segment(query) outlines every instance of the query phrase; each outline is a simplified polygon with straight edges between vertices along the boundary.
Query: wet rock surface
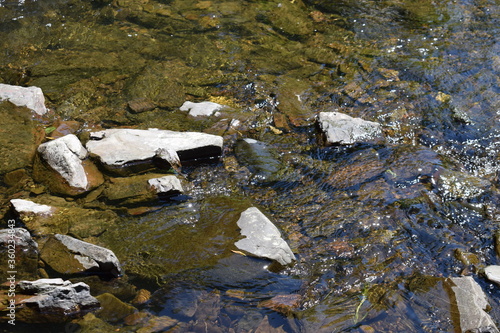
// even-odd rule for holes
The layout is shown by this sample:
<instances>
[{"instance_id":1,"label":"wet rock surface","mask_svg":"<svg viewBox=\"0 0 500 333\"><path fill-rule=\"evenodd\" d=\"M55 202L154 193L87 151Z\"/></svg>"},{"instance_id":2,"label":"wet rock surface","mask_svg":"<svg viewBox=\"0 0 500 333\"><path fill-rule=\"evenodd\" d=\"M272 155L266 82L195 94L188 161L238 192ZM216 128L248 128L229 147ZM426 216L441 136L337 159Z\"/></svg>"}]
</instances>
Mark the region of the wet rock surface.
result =
<instances>
[{"instance_id":1,"label":"wet rock surface","mask_svg":"<svg viewBox=\"0 0 500 333\"><path fill-rule=\"evenodd\" d=\"M99 308L99 303L97 299L90 295L90 291L88 285L81 283L73 283L59 279L42 279L34 281L20 281L18 285L21 293L27 297L20 302L22 306L18 314L22 321L32 323L57 322L64 322L71 318L81 317L86 313L90 311L94 311Z\"/></svg>"},{"instance_id":2,"label":"wet rock surface","mask_svg":"<svg viewBox=\"0 0 500 333\"><path fill-rule=\"evenodd\" d=\"M118 172L121 169L140 167L144 164L143 168L148 168L147 164L151 165L153 158L159 149L170 149L176 152L182 162L202 159L218 158L221 153L223 141L222 137L203 133L185 132L177 132L165 130L150 129L148 130L124 129L111 129L92 133L89 141L86 146L90 153L98 157L101 163L112 171Z\"/></svg>"},{"instance_id":3,"label":"wet rock surface","mask_svg":"<svg viewBox=\"0 0 500 333\"><path fill-rule=\"evenodd\" d=\"M270 259L275 260L282 265L286 265L295 260L295 256L286 242L282 239L280 231L276 227L262 212L255 207L251 207L241 213L240 219L236 222L241 231L241 233L244 238L236 242L235 246L244 251L248 252L253 255Z\"/></svg>"}]
</instances>

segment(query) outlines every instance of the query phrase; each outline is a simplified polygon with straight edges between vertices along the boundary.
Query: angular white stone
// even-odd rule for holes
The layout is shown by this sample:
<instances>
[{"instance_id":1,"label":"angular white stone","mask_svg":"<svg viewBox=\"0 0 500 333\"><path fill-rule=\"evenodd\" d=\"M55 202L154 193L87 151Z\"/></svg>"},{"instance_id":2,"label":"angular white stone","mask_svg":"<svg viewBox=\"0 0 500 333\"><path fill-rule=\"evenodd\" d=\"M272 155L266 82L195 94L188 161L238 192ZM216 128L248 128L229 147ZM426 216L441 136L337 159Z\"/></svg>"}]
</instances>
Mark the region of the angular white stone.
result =
<instances>
[{"instance_id":1,"label":"angular white stone","mask_svg":"<svg viewBox=\"0 0 500 333\"><path fill-rule=\"evenodd\" d=\"M320 112L318 118L319 124L326 136L328 144L350 144L375 139L382 136L381 126L379 123L363 120L360 118L353 118L348 115L337 112Z\"/></svg>"},{"instance_id":2,"label":"angular white stone","mask_svg":"<svg viewBox=\"0 0 500 333\"><path fill-rule=\"evenodd\" d=\"M42 144L38 147L38 151L43 159L68 182L70 186L87 190L88 185L88 181L86 173L82 164L82 160L87 156L87 152L77 137L73 134L69 134L65 136Z\"/></svg>"},{"instance_id":3,"label":"angular white stone","mask_svg":"<svg viewBox=\"0 0 500 333\"><path fill-rule=\"evenodd\" d=\"M153 178L148 180L148 183L158 194L172 192L183 192L183 189L180 181L176 176L170 175L171 176L166 176L158 178Z\"/></svg>"},{"instance_id":4,"label":"angular white stone","mask_svg":"<svg viewBox=\"0 0 500 333\"><path fill-rule=\"evenodd\" d=\"M200 116L210 116L214 114L218 116L217 112L225 108L229 108L227 106L207 101L197 103L188 101L186 100L180 108L181 111L189 111L190 115L195 117Z\"/></svg>"},{"instance_id":5,"label":"angular white stone","mask_svg":"<svg viewBox=\"0 0 500 333\"><path fill-rule=\"evenodd\" d=\"M274 260L283 265L291 263L295 257L288 244L282 239L280 231L277 228L260 210L255 207L251 207L244 211L241 215L237 223L241 230L241 234L247 237L236 242L235 245L240 249L258 257L263 257Z\"/></svg>"},{"instance_id":6,"label":"angular white stone","mask_svg":"<svg viewBox=\"0 0 500 333\"><path fill-rule=\"evenodd\" d=\"M0 84L0 101L7 100L14 104L18 106L24 106L35 112L36 114L41 115L47 113L44 96L41 88L32 86L30 87L24 87L5 84Z\"/></svg>"},{"instance_id":7,"label":"angular white stone","mask_svg":"<svg viewBox=\"0 0 500 333\"><path fill-rule=\"evenodd\" d=\"M30 213L46 215L51 215L54 210L54 208L50 206L46 205L38 204L28 200L20 199L11 199L10 201L15 211L19 213Z\"/></svg>"},{"instance_id":8,"label":"angular white stone","mask_svg":"<svg viewBox=\"0 0 500 333\"><path fill-rule=\"evenodd\" d=\"M92 270L99 270L103 272L110 272L119 277L122 273L121 265L115 254L111 250L89 243L82 241L66 235L56 234L55 237L57 239L73 253L75 257L82 265L85 269Z\"/></svg>"},{"instance_id":9,"label":"angular white stone","mask_svg":"<svg viewBox=\"0 0 500 333\"><path fill-rule=\"evenodd\" d=\"M499 332L494 322L489 314L484 311L488 308L488 302L485 294L480 285L470 276L458 277L450 278L449 281L451 281L450 286L454 294L454 299L456 303L451 304L457 307L460 320L460 330L456 330L464 333L469 332L482 331L481 329L488 328L488 332Z\"/></svg>"},{"instance_id":10,"label":"angular white stone","mask_svg":"<svg viewBox=\"0 0 500 333\"><path fill-rule=\"evenodd\" d=\"M216 147L222 150L223 138L219 136L204 133L192 132L178 132L166 130L150 129L146 130L132 129L108 129L103 131L91 133L91 139L87 142L86 147L90 153L98 156L102 163L111 166L122 166L130 162L145 161L155 157L159 149L165 149L173 151L177 153L201 148Z\"/></svg>"}]
</instances>

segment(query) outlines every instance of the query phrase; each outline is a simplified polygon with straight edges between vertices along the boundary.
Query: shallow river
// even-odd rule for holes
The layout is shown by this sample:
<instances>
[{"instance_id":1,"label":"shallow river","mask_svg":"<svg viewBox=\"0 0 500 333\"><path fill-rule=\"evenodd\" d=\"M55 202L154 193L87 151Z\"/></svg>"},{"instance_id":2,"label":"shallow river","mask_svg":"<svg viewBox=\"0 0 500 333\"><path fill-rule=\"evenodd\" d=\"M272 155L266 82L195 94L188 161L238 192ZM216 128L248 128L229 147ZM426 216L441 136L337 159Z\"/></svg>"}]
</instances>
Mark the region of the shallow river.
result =
<instances>
[{"instance_id":1,"label":"shallow river","mask_svg":"<svg viewBox=\"0 0 500 333\"><path fill-rule=\"evenodd\" d=\"M112 202L99 197L69 202L84 208L115 211L118 224L93 240L115 252L126 272L121 281L92 282L97 291L115 289L117 297L128 303L133 295L118 288L147 289L153 296L136 308L153 320L104 318L100 321L77 320L60 326L18 325L19 333L36 326L41 331L114 332L454 332L458 321L445 278L471 275L487 294L493 320L500 323L500 287L488 281L482 272L486 266L500 264L495 243L499 235L500 113L500 4L497 0L418 1L414 0L362 1L283 0L279 1L223 0L96 0L0 1L0 83L42 87L52 116L41 123L47 128L58 120L78 120L80 138L93 129L125 127L199 131L224 135L224 155L218 162L182 168L189 186L185 196L145 206ZM297 258L290 267L276 267L267 261L232 252L238 233L235 223L243 209L256 205L278 226ZM350 146L324 146L314 119L319 112L334 110L382 124L386 140L381 144L358 144ZM214 101L234 108L230 116L242 122L237 131L227 130L227 123L218 117L193 118L178 110L184 101ZM51 193L32 193L28 188L11 189L5 182L2 187L3 214L12 197L48 198ZM266 144L265 151L251 155L241 147L241 138L253 138ZM130 112L130 101L146 97L155 107L143 112Z\"/></svg>"}]
</instances>

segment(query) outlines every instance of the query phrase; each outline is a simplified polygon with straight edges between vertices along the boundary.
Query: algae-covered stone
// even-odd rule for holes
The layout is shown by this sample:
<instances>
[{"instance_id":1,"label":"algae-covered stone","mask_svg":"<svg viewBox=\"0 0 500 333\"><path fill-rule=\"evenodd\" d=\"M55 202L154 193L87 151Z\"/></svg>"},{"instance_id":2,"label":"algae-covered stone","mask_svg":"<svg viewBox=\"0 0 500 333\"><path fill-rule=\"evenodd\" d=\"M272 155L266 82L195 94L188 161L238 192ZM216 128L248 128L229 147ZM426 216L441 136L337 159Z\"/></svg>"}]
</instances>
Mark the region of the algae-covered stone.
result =
<instances>
[{"instance_id":1,"label":"algae-covered stone","mask_svg":"<svg viewBox=\"0 0 500 333\"><path fill-rule=\"evenodd\" d=\"M54 270L62 274L91 273L115 276L120 276L122 273L121 265L113 252L105 248L73 238L69 236L57 234L48 238L41 249L41 259Z\"/></svg>"},{"instance_id":2,"label":"algae-covered stone","mask_svg":"<svg viewBox=\"0 0 500 333\"><path fill-rule=\"evenodd\" d=\"M72 206L66 207L50 206L32 202L27 200L14 199L12 200L15 212L20 220L30 232L36 235L41 235L53 233L58 233L65 234L70 233L82 239L89 238L98 235L111 228L115 227L118 217L114 212L107 210L100 210L86 209ZM28 201L28 203L23 203L24 201Z\"/></svg>"},{"instance_id":3,"label":"algae-covered stone","mask_svg":"<svg viewBox=\"0 0 500 333\"><path fill-rule=\"evenodd\" d=\"M35 154L37 145L42 139L44 135L42 128L38 128L31 118L32 116L30 110L25 107L19 107L6 101L0 102L0 119L2 119L2 129L0 132L0 156L2 156L0 167L0 174L26 167L32 164Z\"/></svg>"},{"instance_id":4,"label":"algae-covered stone","mask_svg":"<svg viewBox=\"0 0 500 333\"><path fill-rule=\"evenodd\" d=\"M254 176L254 179L260 182L269 182L278 180L279 172L282 168L277 152L263 142L248 138L246 138L238 141L235 148L235 152L238 160L241 164L247 166Z\"/></svg>"},{"instance_id":5,"label":"algae-covered stone","mask_svg":"<svg viewBox=\"0 0 500 333\"><path fill-rule=\"evenodd\" d=\"M160 174L147 174L143 175L119 178L111 178L103 193L107 200L114 202L118 202L122 205L127 205L141 203L153 202L157 200L159 194L165 194L168 192L176 192L178 193L183 191L179 180L173 175L167 176Z\"/></svg>"},{"instance_id":6,"label":"algae-covered stone","mask_svg":"<svg viewBox=\"0 0 500 333\"><path fill-rule=\"evenodd\" d=\"M314 122L314 114L306 102L307 96L312 85L307 81L303 79L300 79L287 76L283 76L278 79L279 84L277 98L279 110L288 117L291 123L296 126L307 126Z\"/></svg>"},{"instance_id":7,"label":"algae-covered stone","mask_svg":"<svg viewBox=\"0 0 500 333\"><path fill-rule=\"evenodd\" d=\"M96 312L96 316L108 322L116 322L138 311L136 308L129 304L123 302L119 299L113 295L109 293L105 293L100 295L96 297L99 302L101 306L100 310Z\"/></svg>"}]
</instances>

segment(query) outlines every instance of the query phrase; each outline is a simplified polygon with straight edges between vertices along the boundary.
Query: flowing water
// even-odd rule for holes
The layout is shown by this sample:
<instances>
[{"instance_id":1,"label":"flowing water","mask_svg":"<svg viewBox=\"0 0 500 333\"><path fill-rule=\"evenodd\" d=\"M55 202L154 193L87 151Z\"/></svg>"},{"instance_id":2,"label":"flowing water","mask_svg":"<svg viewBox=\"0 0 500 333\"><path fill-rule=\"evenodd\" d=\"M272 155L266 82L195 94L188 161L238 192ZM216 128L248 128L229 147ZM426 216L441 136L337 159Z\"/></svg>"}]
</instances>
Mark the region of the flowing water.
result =
<instances>
[{"instance_id":1,"label":"flowing water","mask_svg":"<svg viewBox=\"0 0 500 333\"><path fill-rule=\"evenodd\" d=\"M102 0L0 1L0 83L41 86L54 117L44 122L45 127L58 118L79 121L81 138L91 129L125 127L202 131L224 135L224 155L220 162L182 168L189 184L186 196L147 207L149 212L137 215L137 208L110 202L101 197L76 202L86 208L113 210L119 214L119 225L101 234L94 241L114 251L125 268L125 283L154 293L149 301L136 307L145 315L135 320L77 320L71 328L81 332L373 332L454 332L458 316L445 283L446 277L473 276L487 294L493 320L500 323L500 289L481 274L485 266L499 264L495 243L499 232L500 97L500 4L497 0L417 1L413 0L361 1L284 0L280 1ZM277 225L298 259L291 267L276 267L267 261L234 253L238 230L235 223L242 211L256 205ZM385 143L326 147L314 123L317 112L334 110L383 124ZM186 100L209 100L234 107L229 117L242 121L238 131L227 130L227 122L217 117L192 119L177 109ZM143 97L155 102L154 110L132 113L126 103ZM262 142L261 148L249 153L240 139L251 138ZM29 193L3 184L5 208L14 193ZM132 296L116 293L123 301L129 302ZM41 324L39 330L52 330Z\"/></svg>"}]
</instances>

